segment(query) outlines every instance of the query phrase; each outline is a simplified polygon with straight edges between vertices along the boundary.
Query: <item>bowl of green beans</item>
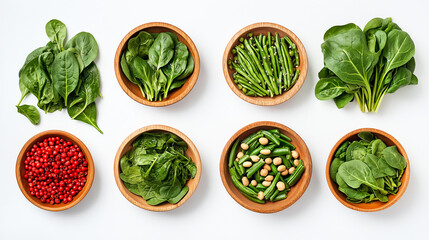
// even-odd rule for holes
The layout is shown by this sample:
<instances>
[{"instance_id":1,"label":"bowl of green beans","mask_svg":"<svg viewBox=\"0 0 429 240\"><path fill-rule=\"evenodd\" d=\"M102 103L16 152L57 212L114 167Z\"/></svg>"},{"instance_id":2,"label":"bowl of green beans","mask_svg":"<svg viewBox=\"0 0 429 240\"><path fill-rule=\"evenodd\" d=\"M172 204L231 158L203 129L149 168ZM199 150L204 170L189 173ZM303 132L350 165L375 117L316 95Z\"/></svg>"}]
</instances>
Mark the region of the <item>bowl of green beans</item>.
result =
<instances>
[{"instance_id":1,"label":"bowl of green beans","mask_svg":"<svg viewBox=\"0 0 429 240\"><path fill-rule=\"evenodd\" d=\"M231 137L225 146L222 153L220 161L220 176L227 191L234 200L244 207L252 211L263 213L272 213L280 211L290 206L298 200L304 193L311 179L312 167L311 155L303 139L295 132L291 129L279 123L266 121L262 121L253 123L242 128Z\"/></svg>"},{"instance_id":2,"label":"bowl of green beans","mask_svg":"<svg viewBox=\"0 0 429 240\"><path fill-rule=\"evenodd\" d=\"M229 86L235 94L244 100L250 103L263 106L270 105L276 105L284 102L291 98L299 91L305 80L308 69L307 55L304 46L297 36L290 30L280 25L266 22L261 22L250 25L242 29L234 35L225 49L223 57L223 70L225 78Z\"/></svg>"}]
</instances>

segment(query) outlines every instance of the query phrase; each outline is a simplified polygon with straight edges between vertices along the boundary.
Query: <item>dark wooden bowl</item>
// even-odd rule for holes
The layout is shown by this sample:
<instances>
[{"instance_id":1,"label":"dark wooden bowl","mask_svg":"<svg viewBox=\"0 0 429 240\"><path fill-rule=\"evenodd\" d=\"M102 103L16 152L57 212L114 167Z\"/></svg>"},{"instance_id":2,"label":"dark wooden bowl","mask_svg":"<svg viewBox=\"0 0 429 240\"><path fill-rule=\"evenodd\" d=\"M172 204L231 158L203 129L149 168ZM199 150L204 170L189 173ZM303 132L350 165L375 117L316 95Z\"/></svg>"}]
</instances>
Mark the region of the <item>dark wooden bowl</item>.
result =
<instances>
[{"instance_id":1,"label":"dark wooden bowl","mask_svg":"<svg viewBox=\"0 0 429 240\"><path fill-rule=\"evenodd\" d=\"M31 138L25 143L18 156L16 164L16 176L19 187L21 191L28 200L36 206L42 209L52 211L60 211L68 209L76 205L84 198L91 188L94 177L94 165L92 157L89 151L83 142L79 139L73 135L67 132L58 130L49 130L40 133L36 135ZM26 153L30 150L35 143L41 141L46 138L53 137L57 136L78 145L84 155L85 158L88 163L88 170L87 181L82 190L75 196L71 202L51 205L51 204L42 202L36 197L31 195L29 189L28 183L26 179L24 179L25 170L24 167L25 166L24 162L26 157Z\"/></svg>"},{"instance_id":2,"label":"dark wooden bowl","mask_svg":"<svg viewBox=\"0 0 429 240\"><path fill-rule=\"evenodd\" d=\"M410 165L409 160L404 148L402 146L394 137L383 131L377 129L371 128L362 128L353 131L347 134L340 139L335 145L332 149L329 155L326 166L326 179L329 187L335 198L339 201L345 206L357 211L368 212L380 211L389 207L396 203L401 197L404 193L407 187L409 181L410 173ZM401 179L402 185L401 185L397 194L388 196L389 201L385 203L379 201L375 201L371 203L352 203L346 200L347 196L338 190L338 185L330 178L329 171L330 165L334 158L335 153L341 144L348 140L349 141L359 140L358 133L367 131L372 133L380 139L388 146L396 146L399 152L403 155L407 162L407 166L403 175Z\"/></svg>"},{"instance_id":3,"label":"dark wooden bowl","mask_svg":"<svg viewBox=\"0 0 429 240\"><path fill-rule=\"evenodd\" d=\"M198 150L194 144L186 135L179 131L171 127L162 125L150 125L137 130L127 137L122 143L118 150L115 158L114 167L114 174L116 183L119 189L125 198L133 204L141 208L152 211L167 211L172 210L180 206L188 200L194 192L198 185L201 175L201 169L202 169L200 156ZM122 156L132 149L132 142L143 133L153 131L169 132L175 134L188 144L188 148L185 154L192 159L195 164L197 168L197 173L195 178L189 180L186 185L189 187L189 191L177 204L173 204L166 202L156 206L149 205L142 197L134 194L129 191L125 186L123 182L120 178L121 169L120 168L120 160Z\"/></svg>"},{"instance_id":4,"label":"dark wooden bowl","mask_svg":"<svg viewBox=\"0 0 429 240\"><path fill-rule=\"evenodd\" d=\"M262 22L258 23L252 24L242 29L233 36L225 49L222 62L224 75L227 82L232 91L238 96L244 100L250 103L263 106L276 105L285 102L291 98L299 91L305 80L308 69L308 63L306 51L302 43L294 33L288 29L280 25L266 22ZM233 74L235 70L229 68L227 62L234 57L231 52L232 48L238 44L240 37L245 37L251 32L255 35L263 34L265 35L269 32L274 33L278 32L280 37L288 36L296 45L299 51L300 63L299 67L296 69L300 69L300 76L293 87L280 95L272 97L252 97L244 94L233 81Z\"/></svg>"},{"instance_id":5,"label":"dark wooden bowl","mask_svg":"<svg viewBox=\"0 0 429 240\"><path fill-rule=\"evenodd\" d=\"M312 164L310 152L302 138L295 132L289 128L279 123L267 121L262 121L260 122L256 122L246 126L241 129L232 136L226 144L223 150L220 161L220 173L223 184L231 197L242 206L252 211L263 213L274 213L285 209L297 201L304 193L310 181L312 173ZM305 171L301 178L296 185L293 186L288 194L286 199L275 202L270 202L268 201L264 204L255 203L246 197L236 188L232 182L228 167L228 158L230 149L237 138L242 140L251 134L262 129L279 129L281 133L285 134L292 139L291 143L295 145L296 149L300 154L300 158L304 161Z\"/></svg>"},{"instance_id":6,"label":"dark wooden bowl","mask_svg":"<svg viewBox=\"0 0 429 240\"><path fill-rule=\"evenodd\" d=\"M116 77L121 87L127 95L136 101L145 105L156 107L160 107L173 104L184 98L192 89L198 78L200 67L200 58L196 46L188 35L180 29L167 23L157 22L151 22L139 26L130 31L123 39L120 43L115 54L114 65ZM143 97L141 92L138 86L129 81L123 72L120 65L120 61L122 54L127 47L129 39L135 37L142 30L152 33L171 32L175 34L181 42L185 44L193 57L195 64L193 73L188 78L183 86L169 93L167 97L161 101L149 101Z\"/></svg>"}]
</instances>

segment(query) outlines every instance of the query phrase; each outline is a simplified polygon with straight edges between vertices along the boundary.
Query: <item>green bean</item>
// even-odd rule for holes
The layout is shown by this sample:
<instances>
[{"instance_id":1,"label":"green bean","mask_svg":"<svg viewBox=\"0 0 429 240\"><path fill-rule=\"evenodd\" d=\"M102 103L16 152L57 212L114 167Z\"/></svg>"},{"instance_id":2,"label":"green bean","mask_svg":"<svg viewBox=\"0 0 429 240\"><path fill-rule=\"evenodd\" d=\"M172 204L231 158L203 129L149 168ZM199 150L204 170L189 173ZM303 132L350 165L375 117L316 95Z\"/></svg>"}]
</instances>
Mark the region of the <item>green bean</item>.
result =
<instances>
[{"instance_id":1,"label":"green bean","mask_svg":"<svg viewBox=\"0 0 429 240\"><path fill-rule=\"evenodd\" d=\"M273 134L268 131L264 130L262 130L262 133L265 137L276 145L280 145L280 143L279 138L275 137Z\"/></svg>"},{"instance_id":2,"label":"green bean","mask_svg":"<svg viewBox=\"0 0 429 240\"><path fill-rule=\"evenodd\" d=\"M279 77L277 66L274 55L274 52L271 47L268 50L270 55L272 67L273 67L274 76L277 80L278 79L278 75Z\"/></svg>"},{"instance_id":3,"label":"green bean","mask_svg":"<svg viewBox=\"0 0 429 240\"><path fill-rule=\"evenodd\" d=\"M274 157L290 154L290 148L288 147L280 147L282 148L277 148L273 150L269 156L270 157Z\"/></svg>"},{"instance_id":4,"label":"green bean","mask_svg":"<svg viewBox=\"0 0 429 240\"><path fill-rule=\"evenodd\" d=\"M289 162L285 156L280 156L284 165L285 165L287 169L291 168L292 166L290 162Z\"/></svg>"},{"instance_id":5,"label":"green bean","mask_svg":"<svg viewBox=\"0 0 429 240\"><path fill-rule=\"evenodd\" d=\"M288 185L291 187L295 185L301 177L305 169L304 165L302 160L301 159L299 164L293 173L288 177L286 181L287 181Z\"/></svg>"},{"instance_id":6,"label":"green bean","mask_svg":"<svg viewBox=\"0 0 429 240\"><path fill-rule=\"evenodd\" d=\"M264 178L260 176L260 174L259 170L257 171L256 171L255 175L255 179L258 183L263 181L264 179Z\"/></svg>"},{"instance_id":7,"label":"green bean","mask_svg":"<svg viewBox=\"0 0 429 240\"><path fill-rule=\"evenodd\" d=\"M256 149L251 152L250 156L254 155L258 155L262 149L266 148L265 147L261 145L262 146L257 147Z\"/></svg>"},{"instance_id":8,"label":"green bean","mask_svg":"<svg viewBox=\"0 0 429 240\"><path fill-rule=\"evenodd\" d=\"M248 195L253 197L257 197L257 193L253 191L253 190L249 188L244 186L241 182L234 178L232 178L232 181L235 186L242 192Z\"/></svg>"},{"instance_id":9,"label":"green bean","mask_svg":"<svg viewBox=\"0 0 429 240\"><path fill-rule=\"evenodd\" d=\"M279 193L279 191L277 188L274 193L272 195L269 200L272 202L273 202L275 198L276 198Z\"/></svg>"},{"instance_id":10,"label":"green bean","mask_svg":"<svg viewBox=\"0 0 429 240\"><path fill-rule=\"evenodd\" d=\"M243 140L242 142L248 144L248 145L257 140L264 135L261 133L255 133L251 135Z\"/></svg>"},{"instance_id":11,"label":"green bean","mask_svg":"<svg viewBox=\"0 0 429 240\"><path fill-rule=\"evenodd\" d=\"M237 172L235 168L236 167L232 167L230 168L229 169L229 173L230 171L231 178L237 178L235 179L240 180L240 177L239 177Z\"/></svg>"},{"instance_id":12,"label":"green bean","mask_svg":"<svg viewBox=\"0 0 429 240\"><path fill-rule=\"evenodd\" d=\"M239 159L238 164L240 164L240 165L244 163L245 161L250 160L250 156L249 155L245 155Z\"/></svg>"},{"instance_id":13,"label":"green bean","mask_svg":"<svg viewBox=\"0 0 429 240\"><path fill-rule=\"evenodd\" d=\"M260 191L254 186L250 184L249 183L248 187L257 193Z\"/></svg>"},{"instance_id":14,"label":"green bean","mask_svg":"<svg viewBox=\"0 0 429 240\"><path fill-rule=\"evenodd\" d=\"M295 150L296 147L292 144L282 139L279 140L283 146L287 146L288 147L292 150Z\"/></svg>"},{"instance_id":15,"label":"green bean","mask_svg":"<svg viewBox=\"0 0 429 240\"><path fill-rule=\"evenodd\" d=\"M234 143L230 151L228 165L228 167L232 167L233 165L233 163L236 157L238 146L240 141L238 138Z\"/></svg>"},{"instance_id":16,"label":"green bean","mask_svg":"<svg viewBox=\"0 0 429 240\"><path fill-rule=\"evenodd\" d=\"M269 187L264 191L264 197L265 199L269 199L270 196L274 193L276 186L277 183L280 177L280 173L277 173L276 176Z\"/></svg>"},{"instance_id":17,"label":"green bean","mask_svg":"<svg viewBox=\"0 0 429 240\"><path fill-rule=\"evenodd\" d=\"M266 130L269 132L273 134L278 134L281 132L277 129L269 129L271 130Z\"/></svg>"},{"instance_id":18,"label":"green bean","mask_svg":"<svg viewBox=\"0 0 429 240\"><path fill-rule=\"evenodd\" d=\"M260 183L258 183L256 187L257 189L261 191L264 191L268 188L264 186Z\"/></svg>"},{"instance_id":19,"label":"green bean","mask_svg":"<svg viewBox=\"0 0 429 240\"><path fill-rule=\"evenodd\" d=\"M233 66L236 71L243 76L248 80L256 87L267 94L268 96L268 92L263 88L254 80L250 77L241 69L234 63L232 63Z\"/></svg>"},{"instance_id":20,"label":"green bean","mask_svg":"<svg viewBox=\"0 0 429 240\"><path fill-rule=\"evenodd\" d=\"M292 80L292 82L291 86L293 86L296 82L299 76L300 72L300 71L301 70L297 69L294 76Z\"/></svg>"},{"instance_id":21,"label":"green bean","mask_svg":"<svg viewBox=\"0 0 429 240\"><path fill-rule=\"evenodd\" d=\"M287 196L286 192L282 193L281 193L276 196L273 200L274 202L282 200L287 198Z\"/></svg>"},{"instance_id":22,"label":"green bean","mask_svg":"<svg viewBox=\"0 0 429 240\"><path fill-rule=\"evenodd\" d=\"M289 87L291 82L292 70L291 66L291 61L288 51L283 37L280 41L280 49L282 53L282 55L284 59L285 65L282 67L286 69L287 84L285 87L287 90Z\"/></svg>"},{"instance_id":23,"label":"green bean","mask_svg":"<svg viewBox=\"0 0 429 240\"><path fill-rule=\"evenodd\" d=\"M288 78L286 57L282 55L284 55L281 46L281 41L280 41L278 33L276 33L275 40L275 44L277 52L278 56L279 54L279 59L282 66L281 70L283 77L285 89L287 89L287 80Z\"/></svg>"},{"instance_id":24,"label":"green bean","mask_svg":"<svg viewBox=\"0 0 429 240\"><path fill-rule=\"evenodd\" d=\"M237 172L240 177L243 176L244 172L245 171L241 171L243 170L238 166L240 166L237 161L234 161L234 165Z\"/></svg>"},{"instance_id":25,"label":"green bean","mask_svg":"<svg viewBox=\"0 0 429 240\"><path fill-rule=\"evenodd\" d=\"M270 166L274 175L278 173L277 167L272 163L271 162Z\"/></svg>"},{"instance_id":26,"label":"green bean","mask_svg":"<svg viewBox=\"0 0 429 240\"><path fill-rule=\"evenodd\" d=\"M241 191L243 194L245 196L252 201L257 203L264 204L265 202L265 200L261 200L256 197L251 196L247 194L246 193Z\"/></svg>"},{"instance_id":27,"label":"green bean","mask_svg":"<svg viewBox=\"0 0 429 240\"><path fill-rule=\"evenodd\" d=\"M292 141L290 138L285 135L281 133L279 133L280 137L281 138L285 140L290 142L291 141Z\"/></svg>"},{"instance_id":28,"label":"green bean","mask_svg":"<svg viewBox=\"0 0 429 240\"><path fill-rule=\"evenodd\" d=\"M260 167L261 169L263 165L264 167L265 162L262 160L260 160L260 161L252 165L247 171L247 176L248 178L252 177L255 173L259 171Z\"/></svg>"}]
</instances>

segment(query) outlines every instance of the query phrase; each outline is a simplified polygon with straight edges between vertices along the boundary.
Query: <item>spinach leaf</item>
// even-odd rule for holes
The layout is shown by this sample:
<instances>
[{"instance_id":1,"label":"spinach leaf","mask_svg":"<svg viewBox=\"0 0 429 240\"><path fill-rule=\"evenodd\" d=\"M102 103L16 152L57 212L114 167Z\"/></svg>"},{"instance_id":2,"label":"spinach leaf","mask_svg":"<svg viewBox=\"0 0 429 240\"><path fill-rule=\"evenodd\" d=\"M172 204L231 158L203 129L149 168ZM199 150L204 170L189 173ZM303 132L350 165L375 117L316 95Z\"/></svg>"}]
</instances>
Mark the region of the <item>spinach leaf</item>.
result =
<instances>
[{"instance_id":1,"label":"spinach leaf","mask_svg":"<svg viewBox=\"0 0 429 240\"><path fill-rule=\"evenodd\" d=\"M48 77L45 72L41 69L38 58L35 58L25 65L23 70L20 75L20 78L22 82L22 85L26 87L25 88L39 99L40 99L42 89L48 79Z\"/></svg>"},{"instance_id":2,"label":"spinach leaf","mask_svg":"<svg viewBox=\"0 0 429 240\"><path fill-rule=\"evenodd\" d=\"M103 133L96 123L97 112L95 103L90 103L86 108L85 107L83 112L82 112L73 119L78 120L86 123L89 124L95 128L101 133ZM83 108L84 104L85 103L81 103L77 104L72 107L67 108L67 109L69 116L73 116Z\"/></svg>"},{"instance_id":3,"label":"spinach leaf","mask_svg":"<svg viewBox=\"0 0 429 240\"><path fill-rule=\"evenodd\" d=\"M325 32L323 39L326 41L331 38L336 36L347 32L354 29L360 30L360 28L356 25L352 23L349 23L349 24L337 26L332 27Z\"/></svg>"},{"instance_id":4,"label":"spinach leaf","mask_svg":"<svg viewBox=\"0 0 429 240\"><path fill-rule=\"evenodd\" d=\"M344 163L344 161L338 158L335 158L332 162L330 166L330 168L329 173L332 180L337 183L337 179L336 178L338 171L339 167Z\"/></svg>"},{"instance_id":5,"label":"spinach leaf","mask_svg":"<svg viewBox=\"0 0 429 240\"><path fill-rule=\"evenodd\" d=\"M140 83L138 80L137 81L133 75L132 75L128 65L128 63L125 56L125 52L124 54L122 54L121 60L120 65L121 63L121 68L123 72L129 81L137 85L141 84Z\"/></svg>"},{"instance_id":6,"label":"spinach leaf","mask_svg":"<svg viewBox=\"0 0 429 240\"><path fill-rule=\"evenodd\" d=\"M386 148L386 144L382 141L379 139L377 139L372 142L372 146L371 151L372 149L372 154L378 157L381 157L382 155L382 151Z\"/></svg>"},{"instance_id":7,"label":"spinach leaf","mask_svg":"<svg viewBox=\"0 0 429 240\"><path fill-rule=\"evenodd\" d=\"M383 23L383 19L381 18L376 17L376 18L371 19L365 26L363 31L366 33L370 30L373 29L379 29L381 28Z\"/></svg>"},{"instance_id":8,"label":"spinach leaf","mask_svg":"<svg viewBox=\"0 0 429 240\"><path fill-rule=\"evenodd\" d=\"M165 74L168 80L167 81L166 88L164 91L164 98L166 98L173 80L180 76L185 69L187 64L187 60L189 53L188 49L187 49L186 45L181 42L177 42L176 46L175 47L174 56L171 62L162 68L163 73Z\"/></svg>"},{"instance_id":9,"label":"spinach leaf","mask_svg":"<svg viewBox=\"0 0 429 240\"><path fill-rule=\"evenodd\" d=\"M79 79L79 65L77 60L73 53L69 51L65 51L58 54L55 59L53 63L52 70L52 75L53 83L54 87L59 94L64 98L66 106L67 106L68 98L69 94L75 89L78 83Z\"/></svg>"},{"instance_id":10,"label":"spinach leaf","mask_svg":"<svg viewBox=\"0 0 429 240\"><path fill-rule=\"evenodd\" d=\"M375 136L370 132L360 132L359 134L358 132L358 137L367 142L371 142L371 141L375 140Z\"/></svg>"},{"instance_id":11,"label":"spinach leaf","mask_svg":"<svg viewBox=\"0 0 429 240\"><path fill-rule=\"evenodd\" d=\"M398 69L393 77L392 83L391 84L387 91L389 93L393 93L400 88L406 86L410 84L411 80L413 75L411 71L404 67L402 67Z\"/></svg>"},{"instance_id":12,"label":"spinach leaf","mask_svg":"<svg viewBox=\"0 0 429 240\"><path fill-rule=\"evenodd\" d=\"M336 77L331 77L327 78L324 78L317 82L315 90L315 94L318 99L321 100L327 100L335 98L341 95L345 90L345 85L343 81Z\"/></svg>"},{"instance_id":13,"label":"spinach leaf","mask_svg":"<svg viewBox=\"0 0 429 240\"><path fill-rule=\"evenodd\" d=\"M349 141L345 141L337 150L335 154L336 159L337 158L339 158L343 161L347 160L346 159L346 153L348 146L349 148L350 143Z\"/></svg>"},{"instance_id":14,"label":"spinach leaf","mask_svg":"<svg viewBox=\"0 0 429 240\"><path fill-rule=\"evenodd\" d=\"M139 57L148 59L147 58L147 57L149 53L149 49L152 44L153 44L154 40L154 39L150 33L144 31L140 31L138 35L136 37L132 38L128 41L128 50L133 57L139 56Z\"/></svg>"},{"instance_id":15,"label":"spinach leaf","mask_svg":"<svg viewBox=\"0 0 429 240\"><path fill-rule=\"evenodd\" d=\"M168 34L164 33L160 33L156 38L149 50L149 58L148 63L155 67L157 71L158 70L162 67L168 64L168 63L172 58L174 54L174 43L172 39Z\"/></svg>"},{"instance_id":16,"label":"spinach leaf","mask_svg":"<svg viewBox=\"0 0 429 240\"><path fill-rule=\"evenodd\" d=\"M19 113L23 114L25 116L29 119L32 124L36 125L40 123L40 117L39 113L35 107L31 105L22 105L20 106L16 106Z\"/></svg>"},{"instance_id":17,"label":"spinach leaf","mask_svg":"<svg viewBox=\"0 0 429 240\"><path fill-rule=\"evenodd\" d=\"M81 58L83 62L84 68L88 66L94 61L98 54L98 45L93 35L87 32L80 32L68 41L65 47L66 50L72 48L76 49Z\"/></svg>"},{"instance_id":18,"label":"spinach leaf","mask_svg":"<svg viewBox=\"0 0 429 240\"><path fill-rule=\"evenodd\" d=\"M363 199L369 196L370 194L365 191L361 191L360 189L354 189L348 186L344 180L343 180L339 174L337 174L336 177L339 186L339 190L345 194L346 194L347 197L353 199L358 200L359 203L362 199Z\"/></svg>"},{"instance_id":19,"label":"spinach leaf","mask_svg":"<svg viewBox=\"0 0 429 240\"><path fill-rule=\"evenodd\" d=\"M340 109L344 107L350 102L354 99L354 95L349 93L344 92L339 96L334 98L334 101L337 107L338 108Z\"/></svg>"},{"instance_id":20,"label":"spinach leaf","mask_svg":"<svg viewBox=\"0 0 429 240\"><path fill-rule=\"evenodd\" d=\"M187 60L187 64L185 69L181 75L177 77L177 80L181 80L185 79L192 74L192 73L194 69L194 60L191 53L189 53Z\"/></svg>"},{"instance_id":21,"label":"spinach leaf","mask_svg":"<svg viewBox=\"0 0 429 240\"><path fill-rule=\"evenodd\" d=\"M365 146L362 145L362 143L356 141L352 143L351 143L346 152L346 161L357 160L363 160L366 154L367 154Z\"/></svg>"},{"instance_id":22,"label":"spinach leaf","mask_svg":"<svg viewBox=\"0 0 429 240\"><path fill-rule=\"evenodd\" d=\"M386 176L382 168L379 164L379 157L376 156L372 154L367 154L364 159L363 161L366 163L371 170L373 176L377 179Z\"/></svg>"},{"instance_id":23,"label":"spinach leaf","mask_svg":"<svg viewBox=\"0 0 429 240\"><path fill-rule=\"evenodd\" d=\"M399 30L394 29L388 34L387 39L387 43L383 51L383 55L386 59L386 65L384 68L384 74L395 68L399 67L405 64L410 61L413 56L415 52L415 48L414 43L411 38L406 32Z\"/></svg>"},{"instance_id":24,"label":"spinach leaf","mask_svg":"<svg viewBox=\"0 0 429 240\"><path fill-rule=\"evenodd\" d=\"M50 38L51 42L57 44L59 50L62 51L66 37L67 32L65 24L60 21L59 20L53 19L46 24L45 28L47 36Z\"/></svg>"},{"instance_id":25,"label":"spinach leaf","mask_svg":"<svg viewBox=\"0 0 429 240\"><path fill-rule=\"evenodd\" d=\"M369 88L369 79L368 72L373 68L374 64L378 60L375 54L370 52L367 46L364 33L358 29L350 29L346 33L340 34L330 38L322 44L322 51L324 55L324 59L325 65L339 77L343 81L347 83L367 87Z\"/></svg>"},{"instance_id":26,"label":"spinach leaf","mask_svg":"<svg viewBox=\"0 0 429 240\"><path fill-rule=\"evenodd\" d=\"M396 146L388 146L390 147L386 147L382 152L382 155L385 160L386 160L387 164L396 169L403 170L405 169L407 164L405 159L398 151Z\"/></svg>"},{"instance_id":27,"label":"spinach leaf","mask_svg":"<svg viewBox=\"0 0 429 240\"><path fill-rule=\"evenodd\" d=\"M375 190L379 190L382 194L388 193L384 189L379 187L371 172L370 168L363 162L359 160L353 160L344 163L339 167L338 172L339 175L344 181L349 186L353 188L359 188L363 184Z\"/></svg>"},{"instance_id":28,"label":"spinach leaf","mask_svg":"<svg viewBox=\"0 0 429 240\"><path fill-rule=\"evenodd\" d=\"M128 168L127 174L121 173L120 176L121 180L128 183L133 184L137 184L143 181L143 179L141 173L141 168L137 166L132 166Z\"/></svg>"}]
</instances>

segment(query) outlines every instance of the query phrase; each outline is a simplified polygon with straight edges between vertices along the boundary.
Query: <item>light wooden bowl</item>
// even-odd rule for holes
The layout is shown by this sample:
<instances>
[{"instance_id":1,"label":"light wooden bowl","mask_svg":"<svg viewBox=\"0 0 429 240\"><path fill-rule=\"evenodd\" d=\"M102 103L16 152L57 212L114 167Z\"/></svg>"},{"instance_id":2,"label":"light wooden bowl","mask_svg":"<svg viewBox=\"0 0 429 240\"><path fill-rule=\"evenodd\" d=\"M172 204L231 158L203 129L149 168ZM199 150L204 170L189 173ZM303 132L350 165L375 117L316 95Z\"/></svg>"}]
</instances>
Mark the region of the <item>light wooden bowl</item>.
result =
<instances>
[{"instance_id":1,"label":"light wooden bowl","mask_svg":"<svg viewBox=\"0 0 429 240\"><path fill-rule=\"evenodd\" d=\"M170 105L179 101L185 97L192 89L198 78L200 67L200 58L196 46L188 35L180 29L167 23L157 22L151 22L139 26L130 31L123 39L120 43L115 54L114 65L116 77L120 85L126 94L136 101L148 106L159 107ZM185 44L193 57L195 64L193 73L188 78L184 85L178 89L176 89L168 94L168 97L160 101L149 101L143 97L138 86L129 81L123 72L120 65L120 61L122 54L127 47L129 39L138 35L138 33L143 30L152 33L171 32L175 34L181 42Z\"/></svg>"},{"instance_id":2,"label":"light wooden bowl","mask_svg":"<svg viewBox=\"0 0 429 240\"><path fill-rule=\"evenodd\" d=\"M261 22L259 23L252 24L242 29L233 36L225 49L222 62L224 75L229 86L235 94L244 100L250 103L263 106L276 105L285 102L291 98L299 91L305 80L308 69L308 63L306 51L302 43L294 33L288 29L280 25L267 22ZM294 86L286 92L273 97L252 97L244 94L233 81L233 74L235 70L229 68L227 62L233 58L231 51L239 42L240 37L245 37L251 32L255 35L263 34L265 35L269 32L274 33L278 32L280 37L288 36L296 45L299 51L300 63L298 69L300 69L300 75Z\"/></svg>"},{"instance_id":3,"label":"light wooden bowl","mask_svg":"<svg viewBox=\"0 0 429 240\"><path fill-rule=\"evenodd\" d=\"M409 160L404 148L402 146L394 137L383 131L377 129L371 128L362 128L353 131L347 134L340 139L335 145L332 149L329 155L326 166L326 179L329 187L331 191L335 197L339 201L345 206L354 210L365 212L373 212L382 210L387 208L391 206L397 202L401 197L404 193L407 187L409 181L410 173L410 165ZM334 158L335 152L339 148L341 144L348 140L351 141L358 140L358 133L365 131L370 132L386 143L387 146L396 146L399 152L403 155L407 162L407 166L401 180L402 184L397 194L388 196L389 201L385 203L379 201L375 201L371 203L351 203L346 200L346 195L338 190L338 186L330 177L329 170L331 163Z\"/></svg>"},{"instance_id":4,"label":"light wooden bowl","mask_svg":"<svg viewBox=\"0 0 429 240\"><path fill-rule=\"evenodd\" d=\"M186 135L179 131L171 127L162 125L151 125L139 129L134 132L125 139L120 146L118 150L115 158L114 167L114 174L116 183L119 189L125 198L133 204L141 208L152 211L167 211L172 210L180 206L188 200L194 192L198 185L201 175L202 168L200 156L198 150L194 144ZM143 133L148 131L167 132L172 133L176 135L188 144L188 148L185 154L192 159L195 164L197 168L197 172L195 178L189 180L186 185L189 187L189 191L177 204L173 204L166 202L156 206L149 205L142 197L134 194L129 191L125 186L119 175L120 175L121 171L120 166L120 160L122 156L132 149L132 142Z\"/></svg>"},{"instance_id":5,"label":"light wooden bowl","mask_svg":"<svg viewBox=\"0 0 429 240\"><path fill-rule=\"evenodd\" d=\"M297 201L304 193L310 181L312 173L312 162L310 153L303 139L295 132L289 128L279 123L267 121L262 121L249 124L241 129L232 136L226 144L223 150L220 161L220 173L223 184L231 197L242 206L252 211L263 213L274 213L285 209ZM296 148L300 155L300 158L304 161L305 171L301 178L296 185L293 186L288 194L286 199L275 202L270 202L268 201L264 204L255 203L246 197L236 188L232 182L228 167L228 158L230 150L235 140L238 138L242 140L251 134L262 129L279 129L280 132L291 138L292 142L291 142Z\"/></svg>"},{"instance_id":6,"label":"light wooden bowl","mask_svg":"<svg viewBox=\"0 0 429 240\"><path fill-rule=\"evenodd\" d=\"M50 130L39 133L31 138L25 143L18 156L16 164L16 176L19 187L21 191L28 200L36 206L42 209L52 211L60 211L68 209L76 205L84 198L91 188L94 177L94 165L92 157L89 151L83 142L79 139L70 133L58 130ZM25 155L32 147L35 143L41 141L46 138L53 137L57 136L78 145L84 155L85 158L88 163L88 170L87 181L82 190L75 196L71 202L65 203L56 204L52 205L48 203L43 203L36 197L31 195L29 189L28 183L26 179L24 179L25 170L24 167Z\"/></svg>"}]
</instances>

